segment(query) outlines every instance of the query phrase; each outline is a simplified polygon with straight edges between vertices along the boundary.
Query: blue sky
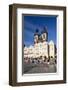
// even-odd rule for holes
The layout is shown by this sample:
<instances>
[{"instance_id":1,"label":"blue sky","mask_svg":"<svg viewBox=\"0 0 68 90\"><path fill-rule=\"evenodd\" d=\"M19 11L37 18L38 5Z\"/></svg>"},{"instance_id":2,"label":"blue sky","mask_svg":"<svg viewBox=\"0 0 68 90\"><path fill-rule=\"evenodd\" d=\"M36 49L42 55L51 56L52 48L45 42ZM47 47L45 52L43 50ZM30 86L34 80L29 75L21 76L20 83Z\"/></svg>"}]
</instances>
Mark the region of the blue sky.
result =
<instances>
[{"instance_id":1,"label":"blue sky","mask_svg":"<svg viewBox=\"0 0 68 90\"><path fill-rule=\"evenodd\" d=\"M57 22L56 21L57 17L55 16L35 16L37 15L33 16L34 15L30 16L32 15L28 16L25 15L24 18L24 34L23 32L24 36L24 44L27 46L35 44L34 43L34 37L33 39L34 35L34 34L37 28L38 30L39 28L39 32L41 35L41 31L42 31L44 26L48 27L47 28L48 36L48 42L51 40L53 40L56 45L56 32L57 34L56 29L56 24Z\"/></svg>"}]
</instances>

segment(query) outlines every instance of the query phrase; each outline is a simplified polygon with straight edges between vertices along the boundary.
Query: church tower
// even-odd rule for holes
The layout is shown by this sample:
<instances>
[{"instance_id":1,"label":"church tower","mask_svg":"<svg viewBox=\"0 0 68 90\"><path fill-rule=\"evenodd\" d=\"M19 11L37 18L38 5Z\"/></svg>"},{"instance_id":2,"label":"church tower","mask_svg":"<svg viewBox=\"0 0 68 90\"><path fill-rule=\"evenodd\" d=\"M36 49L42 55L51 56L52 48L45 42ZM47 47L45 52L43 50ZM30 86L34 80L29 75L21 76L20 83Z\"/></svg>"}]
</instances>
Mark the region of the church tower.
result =
<instances>
[{"instance_id":1,"label":"church tower","mask_svg":"<svg viewBox=\"0 0 68 90\"><path fill-rule=\"evenodd\" d=\"M42 42L47 41L48 40L48 36L47 27L44 27L42 32L41 33Z\"/></svg>"},{"instance_id":2,"label":"church tower","mask_svg":"<svg viewBox=\"0 0 68 90\"><path fill-rule=\"evenodd\" d=\"M36 31L34 35L34 44L38 43L39 39L39 33L38 35L39 30L37 28Z\"/></svg>"}]
</instances>

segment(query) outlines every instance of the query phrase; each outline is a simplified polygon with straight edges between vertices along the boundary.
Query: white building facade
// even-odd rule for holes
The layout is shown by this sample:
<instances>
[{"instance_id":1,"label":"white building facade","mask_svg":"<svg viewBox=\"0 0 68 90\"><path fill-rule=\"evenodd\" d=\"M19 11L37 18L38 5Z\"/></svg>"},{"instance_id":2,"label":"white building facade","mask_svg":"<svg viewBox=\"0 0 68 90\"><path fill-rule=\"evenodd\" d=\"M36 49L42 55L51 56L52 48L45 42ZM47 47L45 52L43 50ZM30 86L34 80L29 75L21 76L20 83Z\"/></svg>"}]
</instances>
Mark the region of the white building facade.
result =
<instances>
[{"instance_id":1,"label":"white building facade","mask_svg":"<svg viewBox=\"0 0 68 90\"><path fill-rule=\"evenodd\" d=\"M44 28L44 30L41 34L40 36L38 33L38 31L36 31L36 33L34 35L34 45L33 46L31 45L28 47L25 46L24 49L24 58L43 58L40 60L43 60L51 58L55 58L56 53L55 50L56 52L55 48L56 50L54 42L51 40L52 41L48 42L48 34L46 30L46 28Z\"/></svg>"}]
</instances>

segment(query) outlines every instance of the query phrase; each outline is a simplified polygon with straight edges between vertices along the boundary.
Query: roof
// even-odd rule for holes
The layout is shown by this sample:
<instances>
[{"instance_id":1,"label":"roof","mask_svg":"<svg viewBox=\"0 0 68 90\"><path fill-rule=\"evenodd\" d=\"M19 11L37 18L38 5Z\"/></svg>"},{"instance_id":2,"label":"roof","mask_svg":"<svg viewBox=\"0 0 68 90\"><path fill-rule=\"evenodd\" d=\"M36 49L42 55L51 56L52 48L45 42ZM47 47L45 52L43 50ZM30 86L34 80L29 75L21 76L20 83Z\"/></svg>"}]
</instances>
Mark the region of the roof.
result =
<instances>
[{"instance_id":1,"label":"roof","mask_svg":"<svg viewBox=\"0 0 68 90\"><path fill-rule=\"evenodd\" d=\"M44 27L43 28L43 29L41 33L48 33L47 30L47 26L46 26Z\"/></svg>"},{"instance_id":2,"label":"roof","mask_svg":"<svg viewBox=\"0 0 68 90\"><path fill-rule=\"evenodd\" d=\"M39 31L39 29L36 29L35 33L34 34L34 35L38 35Z\"/></svg>"},{"instance_id":3,"label":"roof","mask_svg":"<svg viewBox=\"0 0 68 90\"><path fill-rule=\"evenodd\" d=\"M52 40L48 43L51 45L52 44L53 46L54 42Z\"/></svg>"}]
</instances>

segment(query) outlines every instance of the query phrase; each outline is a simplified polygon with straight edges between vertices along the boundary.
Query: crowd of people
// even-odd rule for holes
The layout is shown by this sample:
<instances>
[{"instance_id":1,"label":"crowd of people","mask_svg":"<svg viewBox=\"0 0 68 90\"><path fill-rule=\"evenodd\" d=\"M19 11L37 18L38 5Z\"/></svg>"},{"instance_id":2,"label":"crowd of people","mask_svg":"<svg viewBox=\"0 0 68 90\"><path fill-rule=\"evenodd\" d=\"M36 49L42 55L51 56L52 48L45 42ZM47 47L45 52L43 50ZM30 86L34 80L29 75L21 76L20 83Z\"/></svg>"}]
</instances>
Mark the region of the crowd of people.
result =
<instances>
[{"instance_id":1,"label":"crowd of people","mask_svg":"<svg viewBox=\"0 0 68 90\"><path fill-rule=\"evenodd\" d=\"M53 63L57 63L56 59L57 60L56 56L55 58L51 57L48 58L40 56L41 57L33 58L32 57L30 58L28 57L24 58L24 62L27 63L32 63L36 64L41 63L48 63L52 62Z\"/></svg>"}]
</instances>

